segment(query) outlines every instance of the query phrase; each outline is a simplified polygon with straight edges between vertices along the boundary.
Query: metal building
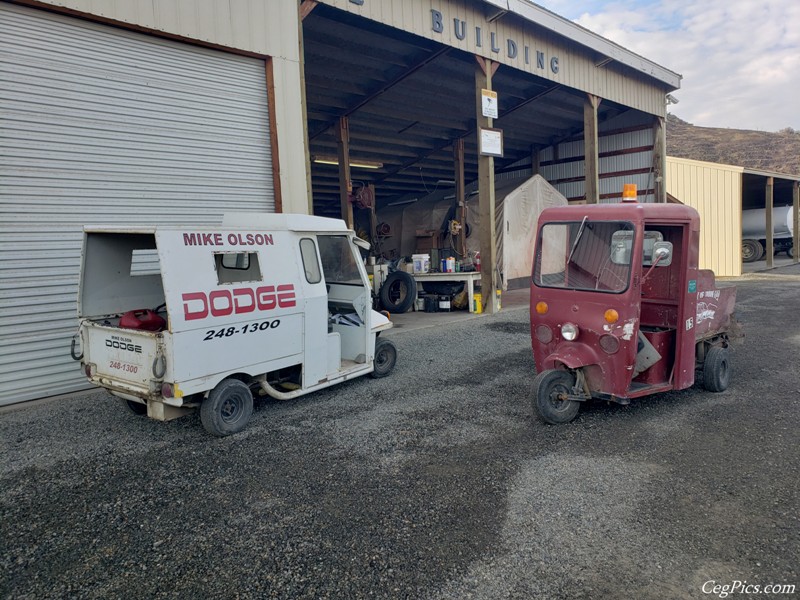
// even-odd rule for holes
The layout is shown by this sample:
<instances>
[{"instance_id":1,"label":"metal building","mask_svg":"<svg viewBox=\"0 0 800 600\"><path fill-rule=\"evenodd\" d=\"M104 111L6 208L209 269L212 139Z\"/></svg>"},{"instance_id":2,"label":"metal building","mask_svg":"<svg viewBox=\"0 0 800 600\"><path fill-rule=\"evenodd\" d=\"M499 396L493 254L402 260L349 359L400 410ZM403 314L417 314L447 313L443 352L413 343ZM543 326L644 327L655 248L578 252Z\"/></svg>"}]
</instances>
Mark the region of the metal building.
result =
<instances>
[{"instance_id":1,"label":"metal building","mask_svg":"<svg viewBox=\"0 0 800 600\"><path fill-rule=\"evenodd\" d=\"M90 0L0 0L0 245L0 405L75 390L85 386L69 356L69 341L76 326L75 304L82 224L217 222L222 212L240 210L306 212L352 219L353 199L367 190L377 209L396 198L423 196L440 181L453 181L457 198L471 181L481 190L481 245L493 255L493 178L540 173L574 202L616 201L624 183L637 183L643 202L665 199L665 95L679 86L680 76L525 0L232 0L223 3L192 0L101 2ZM497 287L489 267L484 289Z\"/></svg>"},{"instance_id":2,"label":"metal building","mask_svg":"<svg viewBox=\"0 0 800 600\"><path fill-rule=\"evenodd\" d=\"M77 1L53 2L56 13L40 2L35 7L0 2L0 240L0 405L85 388L85 383L69 355L69 341L76 328L76 292L83 224L218 222L225 210L307 211L307 182L304 162L278 158L306 154L303 128L296 5L290 2L209 4L166 2L97 2Z\"/></svg>"},{"instance_id":3,"label":"metal building","mask_svg":"<svg viewBox=\"0 0 800 600\"><path fill-rule=\"evenodd\" d=\"M692 206L699 212L701 219L700 252L700 267L713 270L717 276L739 276L743 273L742 220L743 211L759 209L764 211L765 217L772 214L772 207L793 207L794 221L794 247L799 248L798 237L800 229L797 225L800 199L798 192L799 176L768 172L737 166L671 157L667 157L667 192L683 203ZM766 266L771 267L774 260L773 253L767 252L765 258ZM768 246L773 244L769 237Z\"/></svg>"}]
</instances>

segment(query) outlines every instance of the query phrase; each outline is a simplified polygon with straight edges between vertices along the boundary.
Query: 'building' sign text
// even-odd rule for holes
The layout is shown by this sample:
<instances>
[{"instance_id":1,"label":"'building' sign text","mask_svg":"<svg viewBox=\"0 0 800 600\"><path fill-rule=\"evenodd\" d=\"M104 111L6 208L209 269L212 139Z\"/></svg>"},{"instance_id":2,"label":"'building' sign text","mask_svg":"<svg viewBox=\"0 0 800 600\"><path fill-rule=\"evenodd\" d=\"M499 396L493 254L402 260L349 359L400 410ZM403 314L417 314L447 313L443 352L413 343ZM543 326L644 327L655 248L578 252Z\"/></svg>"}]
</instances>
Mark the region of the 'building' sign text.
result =
<instances>
[{"instance_id":1,"label":"'building' sign text","mask_svg":"<svg viewBox=\"0 0 800 600\"><path fill-rule=\"evenodd\" d=\"M488 44L491 52L499 54L503 49L508 59L517 59L520 50L516 41L510 38L505 40L504 49L498 45L497 35L494 31L489 33L488 39L484 39L484 34L480 26L474 26L474 42L476 47L483 47L484 41ZM524 63L530 66L535 59L535 66L539 69L545 69L548 62L550 71L556 75L559 71L559 60L557 56L553 56L547 61L544 52L536 50L533 54L528 45L522 47ZM443 33L445 28L443 14L435 9L431 9L431 22L432 30L436 33ZM453 33L458 40L465 40L468 34L466 21L457 18L453 18Z\"/></svg>"}]
</instances>

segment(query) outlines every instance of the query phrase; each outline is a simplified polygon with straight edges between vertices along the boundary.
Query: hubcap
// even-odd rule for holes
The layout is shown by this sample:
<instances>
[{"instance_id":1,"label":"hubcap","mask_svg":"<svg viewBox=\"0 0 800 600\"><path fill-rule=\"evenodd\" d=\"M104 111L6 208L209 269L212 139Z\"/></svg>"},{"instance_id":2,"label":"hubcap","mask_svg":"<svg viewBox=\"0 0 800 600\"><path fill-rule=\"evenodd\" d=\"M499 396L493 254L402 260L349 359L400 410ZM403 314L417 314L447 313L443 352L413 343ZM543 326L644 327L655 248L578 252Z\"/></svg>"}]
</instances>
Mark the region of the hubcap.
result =
<instances>
[{"instance_id":1,"label":"hubcap","mask_svg":"<svg viewBox=\"0 0 800 600\"><path fill-rule=\"evenodd\" d=\"M569 405L569 401L564 399L569 392L569 389L565 386L561 384L555 384L548 395L550 403L554 410L559 411L565 410Z\"/></svg>"},{"instance_id":2,"label":"hubcap","mask_svg":"<svg viewBox=\"0 0 800 600\"><path fill-rule=\"evenodd\" d=\"M244 404L241 397L237 394L228 397L222 404L220 411L220 415L223 421L227 423L235 422L239 418L243 411L243 406Z\"/></svg>"}]
</instances>

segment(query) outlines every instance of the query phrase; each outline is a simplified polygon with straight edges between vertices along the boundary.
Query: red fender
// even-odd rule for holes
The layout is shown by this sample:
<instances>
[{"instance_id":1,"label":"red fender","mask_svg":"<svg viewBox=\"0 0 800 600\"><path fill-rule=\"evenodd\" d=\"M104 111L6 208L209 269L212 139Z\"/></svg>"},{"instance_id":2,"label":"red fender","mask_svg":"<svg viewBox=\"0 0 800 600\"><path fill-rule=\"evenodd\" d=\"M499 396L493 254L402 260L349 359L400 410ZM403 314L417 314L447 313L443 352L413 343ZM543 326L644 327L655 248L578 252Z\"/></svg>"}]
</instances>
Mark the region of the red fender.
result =
<instances>
[{"instance_id":1,"label":"red fender","mask_svg":"<svg viewBox=\"0 0 800 600\"><path fill-rule=\"evenodd\" d=\"M557 369L562 365L573 370L582 369L590 390L595 391L605 391L606 379L600 358L596 350L587 345L578 343L563 344L545 358L543 366L547 369Z\"/></svg>"},{"instance_id":2,"label":"red fender","mask_svg":"<svg viewBox=\"0 0 800 600\"><path fill-rule=\"evenodd\" d=\"M599 358L596 351L587 345L575 343L561 345L553 352L546 357L543 364L548 369L556 369L558 364L562 364L571 369L576 369L590 365L595 365L599 363Z\"/></svg>"}]
</instances>

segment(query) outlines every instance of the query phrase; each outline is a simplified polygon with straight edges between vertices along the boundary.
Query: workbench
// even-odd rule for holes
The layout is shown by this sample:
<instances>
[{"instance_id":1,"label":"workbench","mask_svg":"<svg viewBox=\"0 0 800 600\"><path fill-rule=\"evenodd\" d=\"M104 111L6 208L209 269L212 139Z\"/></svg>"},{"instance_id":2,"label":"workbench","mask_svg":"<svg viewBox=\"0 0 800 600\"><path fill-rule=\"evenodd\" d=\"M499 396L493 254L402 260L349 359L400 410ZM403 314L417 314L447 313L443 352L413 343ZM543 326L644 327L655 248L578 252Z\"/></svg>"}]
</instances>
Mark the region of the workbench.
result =
<instances>
[{"instance_id":1,"label":"workbench","mask_svg":"<svg viewBox=\"0 0 800 600\"><path fill-rule=\"evenodd\" d=\"M474 283L481 280L481 272L477 271L459 272L442 273L438 272L424 273L411 273L412 277L419 283L432 282L465 282L467 289L467 300L470 313L474 312L473 296L474 292Z\"/></svg>"}]
</instances>

